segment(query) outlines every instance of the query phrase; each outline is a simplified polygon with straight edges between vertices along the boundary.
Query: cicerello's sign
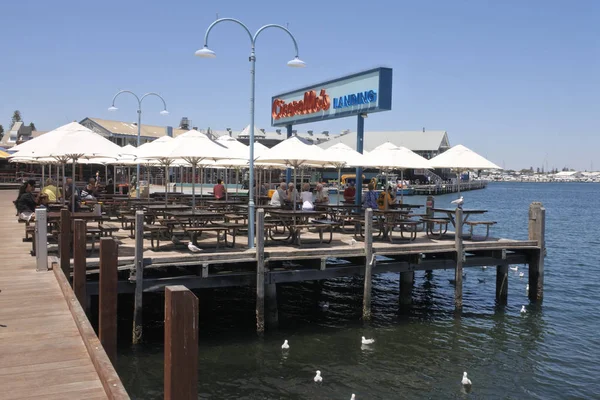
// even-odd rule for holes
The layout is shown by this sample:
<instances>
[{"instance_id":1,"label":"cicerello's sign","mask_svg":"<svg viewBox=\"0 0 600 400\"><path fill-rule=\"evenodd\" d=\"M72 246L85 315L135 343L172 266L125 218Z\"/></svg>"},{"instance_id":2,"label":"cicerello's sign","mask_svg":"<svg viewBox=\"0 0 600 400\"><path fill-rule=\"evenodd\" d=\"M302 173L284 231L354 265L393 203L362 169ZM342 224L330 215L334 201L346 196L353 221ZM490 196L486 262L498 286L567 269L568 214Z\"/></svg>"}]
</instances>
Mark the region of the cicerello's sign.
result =
<instances>
[{"instance_id":1,"label":"cicerello's sign","mask_svg":"<svg viewBox=\"0 0 600 400\"><path fill-rule=\"evenodd\" d=\"M332 119L367 113L391 110L392 90L392 69L383 67L354 74L278 95L272 98L271 120L273 126L284 126Z\"/></svg>"}]
</instances>

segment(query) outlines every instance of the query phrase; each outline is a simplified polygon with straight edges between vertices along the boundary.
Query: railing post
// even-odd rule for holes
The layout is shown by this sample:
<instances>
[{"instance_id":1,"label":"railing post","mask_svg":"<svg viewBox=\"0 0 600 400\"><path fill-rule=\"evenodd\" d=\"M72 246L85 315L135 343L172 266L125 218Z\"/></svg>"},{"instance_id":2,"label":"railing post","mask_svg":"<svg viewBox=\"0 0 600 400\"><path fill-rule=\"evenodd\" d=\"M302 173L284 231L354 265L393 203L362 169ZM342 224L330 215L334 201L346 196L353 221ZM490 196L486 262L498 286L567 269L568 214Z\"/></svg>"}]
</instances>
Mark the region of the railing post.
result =
<instances>
[{"instance_id":1,"label":"railing post","mask_svg":"<svg viewBox=\"0 0 600 400\"><path fill-rule=\"evenodd\" d=\"M461 208L457 206L455 213L455 244L456 258L455 281L455 308L459 309L462 308L463 302L463 286L462 277L463 265L465 254L464 254L462 234L463 222L463 212Z\"/></svg>"},{"instance_id":2,"label":"railing post","mask_svg":"<svg viewBox=\"0 0 600 400\"><path fill-rule=\"evenodd\" d=\"M132 340L132 344L137 344L141 341L143 325L143 277L144 273L143 250L144 218L144 211L136 211L135 232L135 258L134 262L135 266L135 286L134 309L133 321Z\"/></svg>"},{"instance_id":3,"label":"railing post","mask_svg":"<svg viewBox=\"0 0 600 400\"><path fill-rule=\"evenodd\" d=\"M186 286L179 285L175 286L166 286L165 292L164 377L164 400L197 400L198 353L198 322L199 308L198 299Z\"/></svg>"},{"instance_id":4,"label":"railing post","mask_svg":"<svg viewBox=\"0 0 600 400\"><path fill-rule=\"evenodd\" d=\"M260 208L257 212L256 221L257 225L256 234L256 257L257 261L256 284L256 313L257 333L262 334L265 329L265 270L264 247L264 209Z\"/></svg>"},{"instance_id":5,"label":"railing post","mask_svg":"<svg viewBox=\"0 0 600 400\"><path fill-rule=\"evenodd\" d=\"M60 239L59 244L60 264L61 268L67 279L69 279L70 275L70 257L71 235L71 221L69 209L63 208L60 213Z\"/></svg>"},{"instance_id":6,"label":"railing post","mask_svg":"<svg viewBox=\"0 0 600 400\"><path fill-rule=\"evenodd\" d=\"M372 268L374 263L373 244L373 211L370 207L365 210L365 230L364 234L365 258L364 294L363 297L363 320L371 320L371 300L372 278Z\"/></svg>"},{"instance_id":7,"label":"railing post","mask_svg":"<svg viewBox=\"0 0 600 400\"><path fill-rule=\"evenodd\" d=\"M538 242L539 250L535 250L530 256L529 265L529 299L532 301L541 301L543 297L544 269L545 247L545 209L541 202L534 202L530 204L529 213L529 223L528 227L529 235L529 240L534 240Z\"/></svg>"},{"instance_id":8,"label":"railing post","mask_svg":"<svg viewBox=\"0 0 600 400\"><path fill-rule=\"evenodd\" d=\"M36 269L39 272L48 270L48 260L47 237L47 212L45 208L36 208L35 213L35 230L34 237L35 243Z\"/></svg>"},{"instance_id":9,"label":"railing post","mask_svg":"<svg viewBox=\"0 0 600 400\"><path fill-rule=\"evenodd\" d=\"M99 337L100 341L112 363L116 366L117 342L117 292L118 288L117 283L118 275L117 271L118 257L118 246L116 242L113 238L101 238L100 242L99 305Z\"/></svg>"},{"instance_id":10,"label":"railing post","mask_svg":"<svg viewBox=\"0 0 600 400\"><path fill-rule=\"evenodd\" d=\"M86 221L77 219L74 222L73 260L73 290L80 304L84 310L87 310L86 281L86 236L87 232Z\"/></svg>"}]
</instances>

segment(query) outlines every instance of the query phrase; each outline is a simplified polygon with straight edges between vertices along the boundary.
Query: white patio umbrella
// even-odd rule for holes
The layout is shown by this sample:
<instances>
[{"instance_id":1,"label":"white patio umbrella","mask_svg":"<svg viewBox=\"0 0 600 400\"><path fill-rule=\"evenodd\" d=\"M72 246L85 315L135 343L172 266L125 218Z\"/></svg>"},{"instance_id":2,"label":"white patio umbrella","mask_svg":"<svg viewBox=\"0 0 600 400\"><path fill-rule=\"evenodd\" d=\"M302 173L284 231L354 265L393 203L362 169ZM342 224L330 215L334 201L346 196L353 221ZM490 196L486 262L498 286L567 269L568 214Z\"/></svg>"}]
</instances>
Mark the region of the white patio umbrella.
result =
<instances>
[{"instance_id":1,"label":"white patio umbrella","mask_svg":"<svg viewBox=\"0 0 600 400\"><path fill-rule=\"evenodd\" d=\"M227 135L224 135L217 138L217 142L231 150L237 157L217 161L215 164L225 167L226 170L225 175L225 187L227 187L228 168L233 168L236 170L236 174L239 178L239 170L240 168L248 165L249 159L249 147L240 142L234 138ZM226 200L228 196L228 190L226 190ZM256 142L255 144L255 159L256 157ZM236 194L238 188L236 183Z\"/></svg>"},{"instance_id":2,"label":"white patio umbrella","mask_svg":"<svg viewBox=\"0 0 600 400\"><path fill-rule=\"evenodd\" d=\"M330 161L330 165L338 169L338 190L337 203L339 206L339 187L341 180L341 168L347 165L362 166L364 155L356 151L350 147L342 143L339 143L331 147L325 149L326 159Z\"/></svg>"},{"instance_id":3,"label":"white patio umbrella","mask_svg":"<svg viewBox=\"0 0 600 400\"><path fill-rule=\"evenodd\" d=\"M362 158L362 167L369 167L378 168L383 170L398 169L401 171L401 179L403 182L403 173L405 169L425 169L430 168L428 161L424 158L405 147L397 146L389 142L387 142L377 147ZM401 200L403 203L403 191L401 191Z\"/></svg>"},{"instance_id":4,"label":"white patio umbrella","mask_svg":"<svg viewBox=\"0 0 600 400\"><path fill-rule=\"evenodd\" d=\"M171 158L167 155L174 140L171 136L165 135L153 141L145 143L136 150L135 164L141 161L145 161L150 165L155 165L157 164L163 167L165 172L164 178L165 186L165 204L168 204L168 183L167 178L168 172L168 168L175 160ZM137 190L140 190L140 177L137 177L138 185Z\"/></svg>"},{"instance_id":5,"label":"white patio umbrella","mask_svg":"<svg viewBox=\"0 0 600 400\"><path fill-rule=\"evenodd\" d=\"M502 169L501 167L488 160L482 156L462 145L457 145L429 160L428 163L430 168L446 168L454 170L457 172L458 195L460 195L460 172L467 170L494 169Z\"/></svg>"}]
</instances>

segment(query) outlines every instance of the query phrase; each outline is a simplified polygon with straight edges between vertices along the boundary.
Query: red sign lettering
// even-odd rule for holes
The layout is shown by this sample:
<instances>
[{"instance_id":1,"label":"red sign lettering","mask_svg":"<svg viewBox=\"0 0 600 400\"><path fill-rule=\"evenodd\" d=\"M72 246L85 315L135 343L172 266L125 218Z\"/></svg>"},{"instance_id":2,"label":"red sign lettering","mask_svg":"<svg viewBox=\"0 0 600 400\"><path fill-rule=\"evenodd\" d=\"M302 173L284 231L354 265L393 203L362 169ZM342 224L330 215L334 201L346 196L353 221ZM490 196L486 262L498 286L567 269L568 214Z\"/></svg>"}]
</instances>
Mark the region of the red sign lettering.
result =
<instances>
[{"instance_id":1,"label":"red sign lettering","mask_svg":"<svg viewBox=\"0 0 600 400\"><path fill-rule=\"evenodd\" d=\"M302 115L316 113L316 112L329 110L331 105L330 98L325 89L321 89L318 97L315 90L305 92L303 100L293 101L287 103L281 99L275 99L272 104L272 119L277 120L283 118L292 117L298 115Z\"/></svg>"}]
</instances>

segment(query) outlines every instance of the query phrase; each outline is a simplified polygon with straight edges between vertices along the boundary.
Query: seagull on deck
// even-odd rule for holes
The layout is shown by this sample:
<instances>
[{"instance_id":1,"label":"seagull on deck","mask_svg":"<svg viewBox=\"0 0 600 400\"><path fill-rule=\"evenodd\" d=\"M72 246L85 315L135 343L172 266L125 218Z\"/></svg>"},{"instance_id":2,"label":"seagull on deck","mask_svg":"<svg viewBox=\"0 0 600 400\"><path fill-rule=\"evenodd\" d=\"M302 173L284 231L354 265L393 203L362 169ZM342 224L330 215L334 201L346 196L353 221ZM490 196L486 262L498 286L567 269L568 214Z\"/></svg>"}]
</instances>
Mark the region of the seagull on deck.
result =
<instances>
[{"instance_id":1,"label":"seagull on deck","mask_svg":"<svg viewBox=\"0 0 600 400\"><path fill-rule=\"evenodd\" d=\"M525 306L523 305L520 311L522 313L526 313L527 312Z\"/></svg>"},{"instance_id":2,"label":"seagull on deck","mask_svg":"<svg viewBox=\"0 0 600 400\"><path fill-rule=\"evenodd\" d=\"M462 208L463 202L464 204L464 199L462 195L461 197L457 199L452 201L451 204L456 204L458 208Z\"/></svg>"},{"instance_id":3,"label":"seagull on deck","mask_svg":"<svg viewBox=\"0 0 600 400\"><path fill-rule=\"evenodd\" d=\"M362 342L360 342L364 345L368 345L373 343L376 341L373 339L366 339L363 335L362 337Z\"/></svg>"},{"instance_id":4,"label":"seagull on deck","mask_svg":"<svg viewBox=\"0 0 600 400\"><path fill-rule=\"evenodd\" d=\"M193 244L194 243L189 243L188 246L188 248L191 252L196 253L200 252L203 250L201 249Z\"/></svg>"},{"instance_id":5,"label":"seagull on deck","mask_svg":"<svg viewBox=\"0 0 600 400\"><path fill-rule=\"evenodd\" d=\"M464 372L463 375L462 382L461 380L462 385L467 386L471 386L472 384L471 380L467 378L467 372Z\"/></svg>"},{"instance_id":6,"label":"seagull on deck","mask_svg":"<svg viewBox=\"0 0 600 400\"><path fill-rule=\"evenodd\" d=\"M284 340L284 342L281 347L284 350L286 350L290 348L289 343L288 345L288 340Z\"/></svg>"},{"instance_id":7,"label":"seagull on deck","mask_svg":"<svg viewBox=\"0 0 600 400\"><path fill-rule=\"evenodd\" d=\"M351 238L351 239L345 242L346 243L352 247L354 247L356 245L357 241L353 238Z\"/></svg>"},{"instance_id":8,"label":"seagull on deck","mask_svg":"<svg viewBox=\"0 0 600 400\"><path fill-rule=\"evenodd\" d=\"M316 372L316 376L314 378L314 382L322 382L323 379L321 375L321 371L317 370Z\"/></svg>"}]
</instances>

